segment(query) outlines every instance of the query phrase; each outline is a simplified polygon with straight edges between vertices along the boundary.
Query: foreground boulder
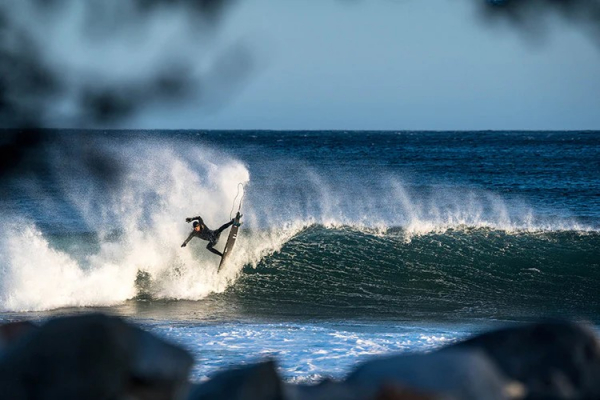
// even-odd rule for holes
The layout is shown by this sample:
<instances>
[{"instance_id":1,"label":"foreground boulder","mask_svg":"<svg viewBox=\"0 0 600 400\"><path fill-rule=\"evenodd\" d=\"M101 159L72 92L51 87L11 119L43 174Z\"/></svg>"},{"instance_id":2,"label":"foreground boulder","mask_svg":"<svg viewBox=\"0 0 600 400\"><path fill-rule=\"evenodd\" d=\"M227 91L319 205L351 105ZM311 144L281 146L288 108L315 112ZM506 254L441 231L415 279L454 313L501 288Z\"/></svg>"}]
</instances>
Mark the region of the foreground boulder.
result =
<instances>
[{"instance_id":1,"label":"foreground boulder","mask_svg":"<svg viewBox=\"0 0 600 400\"><path fill-rule=\"evenodd\" d=\"M450 347L450 349L477 349L485 352L509 378L522 382L526 387L528 398L542 399L575 399L600 398L600 345L595 333L584 325L562 322L551 322L515 327L486 333Z\"/></svg>"},{"instance_id":2,"label":"foreground boulder","mask_svg":"<svg viewBox=\"0 0 600 400\"><path fill-rule=\"evenodd\" d=\"M345 383L356 388L366 398L373 398L385 389L393 394L393 387L399 393L406 388L410 388L417 393L432 398L496 400L512 398L518 398L522 395L522 391L514 389L520 385L508 381L492 362L482 352L466 350L455 350L425 354L401 355L376 359L360 366L352 373L348 377Z\"/></svg>"},{"instance_id":3,"label":"foreground boulder","mask_svg":"<svg viewBox=\"0 0 600 400\"><path fill-rule=\"evenodd\" d=\"M205 383L196 386L191 392L188 400L218 400L222 399L237 400L279 400L284 398L282 389L283 385L277 372L275 363L271 361L231 369L217 374Z\"/></svg>"},{"instance_id":4,"label":"foreground boulder","mask_svg":"<svg viewBox=\"0 0 600 400\"><path fill-rule=\"evenodd\" d=\"M388 380L374 392L373 387L368 388L342 382L336 382L329 380L325 380L316 385L299 385L287 384L285 389L287 400L328 400L332 399L339 400L441 400L445 397L439 394L428 393L420 390L404 386L392 380Z\"/></svg>"},{"instance_id":5,"label":"foreground boulder","mask_svg":"<svg viewBox=\"0 0 600 400\"><path fill-rule=\"evenodd\" d=\"M24 399L64 400L73 399L146 399L150 400L169 399L183 399L187 393L188 376L193 360L188 353L155 337L151 334L129 324L119 318L93 314L82 316L57 318L26 334L5 349L0 357L0 398L17 400Z\"/></svg>"}]
</instances>

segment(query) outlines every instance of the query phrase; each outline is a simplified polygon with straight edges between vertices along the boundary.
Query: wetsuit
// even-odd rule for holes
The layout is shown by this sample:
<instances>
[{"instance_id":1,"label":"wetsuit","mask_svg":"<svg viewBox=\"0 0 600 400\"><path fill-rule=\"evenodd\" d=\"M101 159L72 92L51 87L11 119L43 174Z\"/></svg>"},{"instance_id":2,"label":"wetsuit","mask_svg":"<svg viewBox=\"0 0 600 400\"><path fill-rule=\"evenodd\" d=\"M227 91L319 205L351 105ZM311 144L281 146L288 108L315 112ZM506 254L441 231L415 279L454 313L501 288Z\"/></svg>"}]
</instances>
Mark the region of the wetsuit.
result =
<instances>
[{"instance_id":1,"label":"wetsuit","mask_svg":"<svg viewBox=\"0 0 600 400\"><path fill-rule=\"evenodd\" d=\"M213 253L218 255L222 257L224 255L217 250L212 247L216 245L219 239L221 232L226 229L234 223L233 219L229 222L223 225L216 230L212 230L207 227L200 216L190 218L186 218L186 222L198 221L200 225L200 231L193 230L188 237L184 242L181 247L185 247L190 240L195 237L209 242L206 248Z\"/></svg>"}]
</instances>

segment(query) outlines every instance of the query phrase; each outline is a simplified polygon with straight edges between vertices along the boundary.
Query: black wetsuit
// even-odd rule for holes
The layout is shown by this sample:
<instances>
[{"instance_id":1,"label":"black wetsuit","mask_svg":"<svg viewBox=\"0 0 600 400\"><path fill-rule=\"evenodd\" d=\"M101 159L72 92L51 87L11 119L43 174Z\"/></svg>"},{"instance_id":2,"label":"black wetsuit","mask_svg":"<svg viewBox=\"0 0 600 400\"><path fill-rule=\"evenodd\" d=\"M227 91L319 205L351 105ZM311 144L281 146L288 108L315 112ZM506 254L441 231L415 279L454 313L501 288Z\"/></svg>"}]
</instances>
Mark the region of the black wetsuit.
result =
<instances>
[{"instance_id":1,"label":"black wetsuit","mask_svg":"<svg viewBox=\"0 0 600 400\"><path fill-rule=\"evenodd\" d=\"M186 219L187 222L196 221L199 223L201 228L200 231L193 230L181 246L185 247L190 240L195 237L209 242L206 248L213 253L218 255L222 257L224 255L217 250L212 247L216 245L219 239L221 232L226 229L234 223L233 219L229 222L223 225L216 230L212 230L207 227L200 216L195 217Z\"/></svg>"}]
</instances>

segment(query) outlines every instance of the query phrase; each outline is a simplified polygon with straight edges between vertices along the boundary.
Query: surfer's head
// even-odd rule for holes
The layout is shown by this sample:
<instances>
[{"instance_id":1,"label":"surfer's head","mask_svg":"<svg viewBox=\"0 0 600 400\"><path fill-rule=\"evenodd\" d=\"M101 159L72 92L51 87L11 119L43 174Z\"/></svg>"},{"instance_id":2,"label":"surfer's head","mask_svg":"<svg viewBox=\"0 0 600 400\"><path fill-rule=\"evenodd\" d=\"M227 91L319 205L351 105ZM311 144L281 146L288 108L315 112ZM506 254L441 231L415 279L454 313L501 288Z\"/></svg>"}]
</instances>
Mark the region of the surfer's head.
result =
<instances>
[{"instance_id":1,"label":"surfer's head","mask_svg":"<svg viewBox=\"0 0 600 400\"><path fill-rule=\"evenodd\" d=\"M199 221L194 221L193 224L193 228L195 231L199 231L203 228L201 228L201 223L200 225Z\"/></svg>"}]
</instances>

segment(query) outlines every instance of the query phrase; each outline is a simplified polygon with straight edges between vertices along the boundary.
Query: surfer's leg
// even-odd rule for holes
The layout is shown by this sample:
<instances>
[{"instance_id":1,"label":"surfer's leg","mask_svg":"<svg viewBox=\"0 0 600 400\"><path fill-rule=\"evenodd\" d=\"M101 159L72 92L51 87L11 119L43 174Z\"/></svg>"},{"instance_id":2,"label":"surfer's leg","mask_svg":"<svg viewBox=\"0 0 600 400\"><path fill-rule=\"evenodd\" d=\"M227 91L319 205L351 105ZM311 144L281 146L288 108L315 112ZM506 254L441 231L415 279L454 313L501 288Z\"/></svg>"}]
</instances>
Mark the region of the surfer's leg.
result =
<instances>
[{"instance_id":1,"label":"surfer's leg","mask_svg":"<svg viewBox=\"0 0 600 400\"><path fill-rule=\"evenodd\" d=\"M223 257L223 254L217 250L212 247L217 243L209 242L206 248L213 253L219 255L221 257Z\"/></svg>"},{"instance_id":2,"label":"surfer's leg","mask_svg":"<svg viewBox=\"0 0 600 400\"><path fill-rule=\"evenodd\" d=\"M224 230L226 229L234 223L234 222L233 218L231 221L223 225L215 231L219 234Z\"/></svg>"}]
</instances>

